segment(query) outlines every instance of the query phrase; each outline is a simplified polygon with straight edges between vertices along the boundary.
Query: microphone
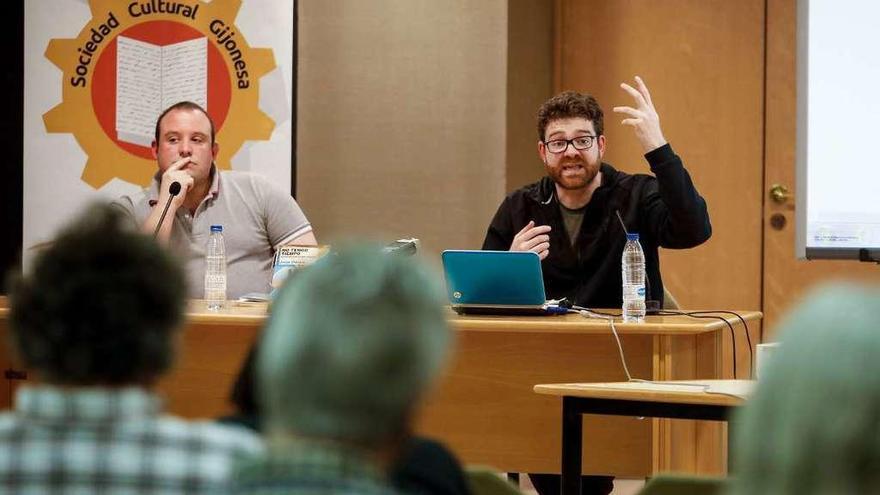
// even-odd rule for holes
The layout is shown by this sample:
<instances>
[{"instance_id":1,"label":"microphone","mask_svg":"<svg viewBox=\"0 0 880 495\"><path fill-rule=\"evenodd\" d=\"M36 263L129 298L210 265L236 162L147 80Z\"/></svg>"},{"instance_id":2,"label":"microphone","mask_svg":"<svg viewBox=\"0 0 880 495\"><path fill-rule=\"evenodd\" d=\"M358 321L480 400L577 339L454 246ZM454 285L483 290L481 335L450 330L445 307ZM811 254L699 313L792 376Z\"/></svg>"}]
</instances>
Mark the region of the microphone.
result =
<instances>
[{"instance_id":1,"label":"microphone","mask_svg":"<svg viewBox=\"0 0 880 495\"><path fill-rule=\"evenodd\" d=\"M181 185L178 181L174 181L169 187L169 192L171 196L172 197L176 196L180 191L182 186Z\"/></svg>"},{"instance_id":2,"label":"microphone","mask_svg":"<svg viewBox=\"0 0 880 495\"><path fill-rule=\"evenodd\" d=\"M177 181L173 181L169 187L169 197L165 205L162 213L153 234L153 238L156 238L166 216L167 212L174 197L180 193L181 189L181 184Z\"/></svg>"}]
</instances>

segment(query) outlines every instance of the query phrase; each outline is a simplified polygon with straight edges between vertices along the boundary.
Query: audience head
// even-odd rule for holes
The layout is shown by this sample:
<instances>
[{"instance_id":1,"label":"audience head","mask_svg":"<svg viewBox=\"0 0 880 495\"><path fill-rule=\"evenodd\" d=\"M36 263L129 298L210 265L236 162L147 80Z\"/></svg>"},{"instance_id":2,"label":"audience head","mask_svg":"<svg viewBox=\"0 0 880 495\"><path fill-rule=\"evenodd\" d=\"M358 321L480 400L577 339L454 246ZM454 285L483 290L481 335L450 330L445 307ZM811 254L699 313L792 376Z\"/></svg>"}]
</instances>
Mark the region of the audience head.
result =
<instances>
[{"instance_id":1,"label":"audience head","mask_svg":"<svg viewBox=\"0 0 880 495\"><path fill-rule=\"evenodd\" d=\"M734 493L787 495L880 493L880 324L880 318L874 311L880 298L880 290L853 286L833 286L825 288L807 299L781 326L781 345L762 373L755 395L742 410L737 425Z\"/></svg>"},{"instance_id":2,"label":"audience head","mask_svg":"<svg viewBox=\"0 0 880 495\"><path fill-rule=\"evenodd\" d=\"M10 323L14 344L24 364L46 382L66 386L101 386L148 385L168 369L173 359L173 332L181 323L185 301L185 279L179 266L151 239L130 229L118 211L107 205L93 205L61 232L48 248L38 254L27 274L12 280L10 294Z\"/></svg>"},{"instance_id":3,"label":"audience head","mask_svg":"<svg viewBox=\"0 0 880 495\"><path fill-rule=\"evenodd\" d=\"M264 430L271 442L292 437L335 441L371 449L384 448L405 434L412 408L440 369L450 340L438 280L413 258L384 254L375 246L351 246L328 255L289 279L273 303L272 314L260 345L257 366L258 391L265 416Z\"/></svg>"},{"instance_id":4,"label":"audience head","mask_svg":"<svg viewBox=\"0 0 880 495\"><path fill-rule=\"evenodd\" d=\"M547 138L545 134L548 126L551 122L564 119L582 118L592 123L597 136L604 136L604 129L603 112L597 101L592 95L579 93L574 91L565 91L554 96L540 106L537 116L537 128L539 140L544 142Z\"/></svg>"}]
</instances>

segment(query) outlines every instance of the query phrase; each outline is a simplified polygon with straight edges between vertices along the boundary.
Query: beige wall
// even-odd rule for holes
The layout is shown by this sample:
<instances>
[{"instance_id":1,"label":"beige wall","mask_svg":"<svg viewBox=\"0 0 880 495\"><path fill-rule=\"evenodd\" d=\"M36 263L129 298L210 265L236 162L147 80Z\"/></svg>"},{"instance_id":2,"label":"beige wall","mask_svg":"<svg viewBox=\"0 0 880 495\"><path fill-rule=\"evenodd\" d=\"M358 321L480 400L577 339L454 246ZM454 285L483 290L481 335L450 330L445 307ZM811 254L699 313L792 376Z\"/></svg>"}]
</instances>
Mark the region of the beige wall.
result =
<instances>
[{"instance_id":1,"label":"beige wall","mask_svg":"<svg viewBox=\"0 0 880 495\"><path fill-rule=\"evenodd\" d=\"M545 175L544 167L537 155L537 134L535 122L538 107L553 94L554 42L553 38L554 18L554 0L510 0L509 5L508 41L507 108L507 146L506 191L514 190Z\"/></svg>"},{"instance_id":2,"label":"beige wall","mask_svg":"<svg viewBox=\"0 0 880 495\"><path fill-rule=\"evenodd\" d=\"M314 225L320 242L330 243L352 236L371 235L385 242L405 235L421 238L428 253L448 248L479 248L488 223L508 187L507 174L518 175L534 166L534 137L529 138L529 157L517 146L508 146L508 136L520 136L531 127L535 104L550 92L552 1L510 0L474 1L398 0L302 0L299 5L297 164L298 199ZM532 83L528 78L529 69L544 64ZM513 83L508 70L508 60L513 57L516 75ZM540 32L538 44L524 42ZM508 109L517 117L516 122L508 122Z\"/></svg>"}]
</instances>

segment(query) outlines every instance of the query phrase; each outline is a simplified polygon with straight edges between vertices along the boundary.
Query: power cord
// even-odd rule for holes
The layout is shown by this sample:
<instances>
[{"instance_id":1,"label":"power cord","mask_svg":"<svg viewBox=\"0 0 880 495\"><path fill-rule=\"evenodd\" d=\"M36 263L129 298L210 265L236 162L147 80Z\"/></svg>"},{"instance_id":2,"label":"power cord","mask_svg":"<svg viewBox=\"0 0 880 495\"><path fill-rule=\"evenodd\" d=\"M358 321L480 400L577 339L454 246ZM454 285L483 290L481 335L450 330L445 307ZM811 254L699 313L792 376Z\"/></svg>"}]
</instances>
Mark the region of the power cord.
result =
<instances>
[{"instance_id":1,"label":"power cord","mask_svg":"<svg viewBox=\"0 0 880 495\"><path fill-rule=\"evenodd\" d=\"M736 337L734 328L727 319L717 314L727 314L736 316L743 325L748 346L749 358L749 369L748 378L752 378L752 372L754 365L754 360L752 346L748 324L742 316L735 312L726 310L708 311L677 311L670 310L657 313L663 315L681 315L695 318L712 319L717 319L726 324L730 331L732 344L733 371L735 380L737 375L736 344Z\"/></svg>"},{"instance_id":2,"label":"power cord","mask_svg":"<svg viewBox=\"0 0 880 495\"><path fill-rule=\"evenodd\" d=\"M614 318L620 315L615 315L593 311L589 309L577 306L572 306L571 310L578 313L585 318L591 318L604 319L608 321L618 349L622 365L628 381L643 381L633 379L628 369L624 353L621 342L614 323Z\"/></svg>"},{"instance_id":3,"label":"power cord","mask_svg":"<svg viewBox=\"0 0 880 495\"><path fill-rule=\"evenodd\" d=\"M717 319L726 324L730 331L732 342L733 374L735 380L737 376L736 351L736 335L732 324L719 314L727 314L736 316L743 325L745 331L749 349L749 378L751 378L751 372L753 365L753 357L748 325L743 317L736 312L723 310L715 311L674 311L664 310L657 314L670 316L677 315L686 316L698 319ZM604 319L608 321L618 349L622 365L628 381L632 382L655 383L649 380L637 379L632 377L628 369L621 341L614 322L621 314L606 313L579 306L573 305L569 308L569 312L575 312L586 318Z\"/></svg>"}]
</instances>

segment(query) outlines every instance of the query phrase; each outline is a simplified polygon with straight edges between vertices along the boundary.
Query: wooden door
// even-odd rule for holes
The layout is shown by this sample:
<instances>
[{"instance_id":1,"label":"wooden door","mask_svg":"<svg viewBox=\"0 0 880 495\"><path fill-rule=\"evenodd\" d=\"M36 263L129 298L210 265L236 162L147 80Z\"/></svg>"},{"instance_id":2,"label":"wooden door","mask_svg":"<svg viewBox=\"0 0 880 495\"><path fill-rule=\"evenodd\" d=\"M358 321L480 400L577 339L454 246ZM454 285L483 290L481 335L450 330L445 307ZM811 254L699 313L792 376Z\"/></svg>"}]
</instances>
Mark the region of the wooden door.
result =
<instances>
[{"instance_id":1,"label":"wooden door","mask_svg":"<svg viewBox=\"0 0 880 495\"><path fill-rule=\"evenodd\" d=\"M757 309L761 307L764 84L764 54L765 0L611 0L559 0L556 15L556 90L571 89L594 94L605 111L606 161L629 173L651 173L632 130L619 124L623 118L612 112L613 106L633 104L618 84L639 75L646 81L661 119L664 134L681 158L708 205L713 228L712 238L702 246L684 251L661 250L663 282L685 309ZM698 459L686 447L694 437L723 444L723 429L711 424L663 420L655 430L660 438L677 439L655 445L672 445L671 463L661 469L713 472L718 468L706 459ZM737 332L738 377L744 378L750 365L743 332ZM721 375L731 377L733 357L729 335L721 339ZM757 325L750 325L754 339L758 337Z\"/></svg>"},{"instance_id":2,"label":"wooden door","mask_svg":"<svg viewBox=\"0 0 880 495\"><path fill-rule=\"evenodd\" d=\"M700 247L683 251L661 250L663 282L685 308L716 309L760 309L761 299L761 221L763 168L764 0L666 0L561 0L557 5L557 90L572 89L594 94L605 111L606 160L617 168L632 173L650 173L632 129L620 125L622 118L610 111L616 105L631 105L631 99L618 85L640 74L650 89L665 136L682 159L707 202L713 227L712 239Z\"/></svg>"},{"instance_id":3,"label":"wooden door","mask_svg":"<svg viewBox=\"0 0 880 495\"><path fill-rule=\"evenodd\" d=\"M820 283L834 279L855 279L880 283L880 265L850 261L797 260L795 256L795 203L793 197L780 204L769 199L769 189L775 184L783 185L796 195L795 184L796 80L796 0L768 0L767 15L766 96L766 124L764 210L763 310L765 314L765 328L769 328L768 338L784 313L811 288Z\"/></svg>"}]
</instances>

